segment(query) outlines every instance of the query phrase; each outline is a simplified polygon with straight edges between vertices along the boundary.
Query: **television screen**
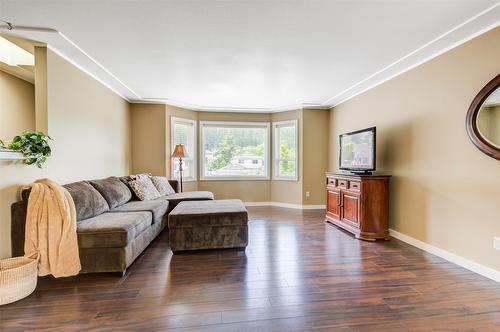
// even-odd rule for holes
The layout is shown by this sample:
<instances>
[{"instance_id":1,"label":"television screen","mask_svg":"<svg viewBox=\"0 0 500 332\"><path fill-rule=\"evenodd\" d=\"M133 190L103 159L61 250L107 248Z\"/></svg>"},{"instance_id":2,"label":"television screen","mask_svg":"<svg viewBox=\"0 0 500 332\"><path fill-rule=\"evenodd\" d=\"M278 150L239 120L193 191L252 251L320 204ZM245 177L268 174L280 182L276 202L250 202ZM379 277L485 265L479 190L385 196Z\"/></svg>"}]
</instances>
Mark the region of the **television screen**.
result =
<instances>
[{"instance_id":1,"label":"television screen","mask_svg":"<svg viewBox=\"0 0 500 332\"><path fill-rule=\"evenodd\" d=\"M347 170L351 170L370 171L375 170L375 158L376 136L376 127L365 129L340 135L340 169Z\"/></svg>"}]
</instances>

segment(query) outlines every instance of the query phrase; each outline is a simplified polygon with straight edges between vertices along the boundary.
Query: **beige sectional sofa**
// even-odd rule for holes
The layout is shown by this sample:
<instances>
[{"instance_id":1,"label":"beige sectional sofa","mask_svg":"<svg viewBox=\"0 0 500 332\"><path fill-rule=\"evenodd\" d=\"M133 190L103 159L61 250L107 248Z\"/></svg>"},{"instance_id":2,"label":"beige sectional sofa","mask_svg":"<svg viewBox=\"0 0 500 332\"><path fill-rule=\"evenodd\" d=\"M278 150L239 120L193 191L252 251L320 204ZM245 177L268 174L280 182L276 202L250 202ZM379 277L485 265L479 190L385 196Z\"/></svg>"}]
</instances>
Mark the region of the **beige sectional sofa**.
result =
<instances>
[{"instance_id":1,"label":"beige sectional sofa","mask_svg":"<svg viewBox=\"0 0 500 332\"><path fill-rule=\"evenodd\" d=\"M79 251L82 268L82 273L99 272L119 272L123 273L167 225L168 214L179 202L198 200L214 200L211 192L201 191L178 193L178 182L174 180L169 181L176 193L153 200L147 201L140 201L135 198L133 192L127 184L131 177L126 177L110 177L105 179L75 182L63 186L70 192L75 203L77 218L77 230ZM24 254L24 232L29 189L22 192L22 201L12 204L11 211L12 219L11 224L12 256L20 256Z\"/></svg>"}]
</instances>

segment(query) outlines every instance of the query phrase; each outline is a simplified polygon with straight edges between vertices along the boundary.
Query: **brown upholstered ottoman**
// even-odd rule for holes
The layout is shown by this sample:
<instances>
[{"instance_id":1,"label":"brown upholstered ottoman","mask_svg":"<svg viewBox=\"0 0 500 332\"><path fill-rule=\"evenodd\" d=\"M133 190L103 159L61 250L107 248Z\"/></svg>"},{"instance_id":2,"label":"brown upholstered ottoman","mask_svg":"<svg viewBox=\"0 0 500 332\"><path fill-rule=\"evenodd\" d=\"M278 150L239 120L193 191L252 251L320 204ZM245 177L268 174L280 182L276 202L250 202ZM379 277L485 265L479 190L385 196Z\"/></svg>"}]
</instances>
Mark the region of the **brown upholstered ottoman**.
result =
<instances>
[{"instance_id":1,"label":"brown upholstered ottoman","mask_svg":"<svg viewBox=\"0 0 500 332\"><path fill-rule=\"evenodd\" d=\"M193 201L186 201L179 203L169 215L168 219L169 237L170 246L173 252L188 250L236 248L244 249L248 243L248 214L242 200L231 200Z\"/></svg>"}]
</instances>

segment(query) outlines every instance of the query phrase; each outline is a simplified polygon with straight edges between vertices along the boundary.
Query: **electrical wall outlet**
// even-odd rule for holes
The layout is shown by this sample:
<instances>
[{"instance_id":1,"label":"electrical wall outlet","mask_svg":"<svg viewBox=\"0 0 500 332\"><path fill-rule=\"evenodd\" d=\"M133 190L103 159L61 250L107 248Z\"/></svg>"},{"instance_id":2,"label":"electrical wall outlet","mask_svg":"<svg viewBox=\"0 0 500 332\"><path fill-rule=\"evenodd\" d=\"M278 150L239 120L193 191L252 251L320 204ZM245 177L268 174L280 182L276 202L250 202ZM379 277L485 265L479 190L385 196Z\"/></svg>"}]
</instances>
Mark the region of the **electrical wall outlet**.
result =
<instances>
[{"instance_id":1,"label":"electrical wall outlet","mask_svg":"<svg viewBox=\"0 0 500 332\"><path fill-rule=\"evenodd\" d=\"M494 237L493 247L498 250L500 250L500 237Z\"/></svg>"},{"instance_id":2,"label":"electrical wall outlet","mask_svg":"<svg viewBox=\"0 0 500 332\"><path fill-rule=\"evenodd\" d=\"M310 197L310 192L308 191L305 193L306 197Z\"/></svg>"}]
</instances>

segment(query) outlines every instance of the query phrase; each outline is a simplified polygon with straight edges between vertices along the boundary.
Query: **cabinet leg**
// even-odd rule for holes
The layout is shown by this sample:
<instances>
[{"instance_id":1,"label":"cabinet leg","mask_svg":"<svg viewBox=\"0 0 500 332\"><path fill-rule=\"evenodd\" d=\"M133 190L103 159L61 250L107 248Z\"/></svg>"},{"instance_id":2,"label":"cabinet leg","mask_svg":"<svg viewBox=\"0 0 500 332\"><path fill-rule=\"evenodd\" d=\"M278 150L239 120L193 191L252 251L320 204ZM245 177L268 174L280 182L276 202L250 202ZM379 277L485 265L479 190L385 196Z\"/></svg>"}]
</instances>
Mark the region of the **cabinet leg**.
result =
<instances>
[{"instance_id":1,"label":"cabinet leg","mask_svg":"<svg viewBox=\"0 0 500 332\"><path fill-rule=\"evenodd\" d=\"M374 238L369 238L358 235L355 235L355 238L361 240L370 242L374 242L377 240Z\"/></svg>"}]
</instances>

